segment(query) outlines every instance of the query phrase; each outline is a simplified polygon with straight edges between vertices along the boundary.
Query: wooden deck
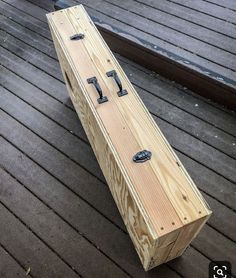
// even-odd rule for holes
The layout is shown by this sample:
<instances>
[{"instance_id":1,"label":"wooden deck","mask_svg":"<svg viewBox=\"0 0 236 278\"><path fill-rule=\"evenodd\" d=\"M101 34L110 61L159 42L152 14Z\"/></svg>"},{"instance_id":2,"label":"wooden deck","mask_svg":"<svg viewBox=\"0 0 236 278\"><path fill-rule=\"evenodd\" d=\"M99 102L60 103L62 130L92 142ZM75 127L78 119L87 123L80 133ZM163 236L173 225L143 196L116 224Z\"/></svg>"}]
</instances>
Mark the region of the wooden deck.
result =
<instances>
[{"instance_id":1,"label":"wooden deck","mask_svg":"<svg viewBox=\"0 0 236 278\"><path fill-rule=\"evenodd\" d=\"M118 55L118 59L146 105L213 210L213 214L209 222L187 250L182 257L150 271L144 272L87 139L69 98L63 81L47 24L45 15L51 8L50 4L42 6L40 1L32 0L0 0L0 102L1 106L0 147L0 277L26 277L27 269L30 277L135 277L174 277L199 278L208 276L208 265L211 260L229 260L232 264L234 277L236 277L236 213L236 173L236 118L235 114L181 87ZM230 4L234 1L226 0Z\"/></svg>"},{"instance_id":2,"label":"wooden deck","mask_svg":"<svg viewBox=\"0 0 236 278\"><path fill-rule=\"evenodd\" d=\"M164 0L160 1L146 0L131 0L127 1L111 0L59 0L56 5L60 7L63 3L67 5L74 5L78 3L84 4L93 20L102 33L105 39L113 50L130 59L166 77L179 83L205 97L218 102L232 109L236 110L236 23L236 5L234 0L223 1Z\"/></svg>"}]
</instances>

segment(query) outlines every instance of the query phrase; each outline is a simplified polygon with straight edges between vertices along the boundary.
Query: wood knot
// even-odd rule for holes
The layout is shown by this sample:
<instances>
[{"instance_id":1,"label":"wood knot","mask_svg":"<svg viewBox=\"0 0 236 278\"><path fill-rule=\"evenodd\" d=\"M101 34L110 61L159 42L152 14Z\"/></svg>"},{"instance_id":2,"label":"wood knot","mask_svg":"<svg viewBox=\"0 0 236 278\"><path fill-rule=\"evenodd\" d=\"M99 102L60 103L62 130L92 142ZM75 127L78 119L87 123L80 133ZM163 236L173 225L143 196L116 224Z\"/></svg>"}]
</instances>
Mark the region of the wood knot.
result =
<instances>
[{"instance_id":1,"label":"wood knot","mask_svg":"<svg viewBox=\"0 0 236 278\"><path fill-rule=\"evenodd\" d=\"M182 194L183 200L187 201L187 196L183 195Z\"/></svg>"}]
</instances>

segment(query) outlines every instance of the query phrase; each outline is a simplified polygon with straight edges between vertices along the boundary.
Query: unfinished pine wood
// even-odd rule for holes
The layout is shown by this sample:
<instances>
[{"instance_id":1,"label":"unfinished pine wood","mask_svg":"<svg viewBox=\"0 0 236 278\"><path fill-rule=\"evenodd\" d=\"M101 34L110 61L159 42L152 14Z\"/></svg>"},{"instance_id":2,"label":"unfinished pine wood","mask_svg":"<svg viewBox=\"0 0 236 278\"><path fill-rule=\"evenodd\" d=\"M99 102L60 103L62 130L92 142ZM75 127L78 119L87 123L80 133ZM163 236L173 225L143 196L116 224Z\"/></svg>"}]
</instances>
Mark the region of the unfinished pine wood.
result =
<instances>
[{"instance_id":1,"label":"unfinished pine wood","mask_svg":"<svg viewBox=\"0 0 236 278\"><path fill-rule=\"evenodd\" d=\"M108 184L144 267L146 270L181 255L185 249L198 232L208 218L211 212L195 185L159 129L111 52L82 6L80 5L47 15L52 35L64 78L71 98ZM128 91L128 95L121 97L116 96L118 89L113 79L106 76L106 71L116 70L124 88ZM87 83L87 79L96 76L104 94L108 98L108 102L99 105L97 101L98 95L93 85ZM143 149L151 150L153 156L148 162L137 164L132 161L132 156ZM70 36L82 32L86 38L76 41L70 40Z\"/></svg>"}]
</instances>

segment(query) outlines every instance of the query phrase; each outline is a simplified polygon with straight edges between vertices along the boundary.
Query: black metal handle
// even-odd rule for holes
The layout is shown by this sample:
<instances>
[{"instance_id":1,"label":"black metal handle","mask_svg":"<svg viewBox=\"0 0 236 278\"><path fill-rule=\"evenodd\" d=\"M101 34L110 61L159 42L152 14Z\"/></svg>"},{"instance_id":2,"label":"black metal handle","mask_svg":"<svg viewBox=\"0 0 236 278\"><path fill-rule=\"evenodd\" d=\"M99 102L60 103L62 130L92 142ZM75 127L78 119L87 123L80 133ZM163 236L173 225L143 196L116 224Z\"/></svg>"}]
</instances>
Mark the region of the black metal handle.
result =
<instances>
[{"instance_id":1,"label":"black metal handle","mask_svg":"<svg viewBox=\"0 0 236 278\"><path fill-rule=\"evenodd\" d=\"M99 95L99 98L97 100L99 104L109 101L107 100L109 99L105 96L103 96L102 90L98 82L96 77L90 77L92 78L88 78L87 81L89 84L93 84L95 87Z\"/></svg>"},{"instance_id":2,"label":"black metal handle","mask_svg":"<svg viewBox=\"0 0 236 278\"><path fill-rule=\"evenodd\" d=\"M119 88L119 91L117 93L119 97L123 96L128 94L126 90L123 90L121 81L120 80L115 70L111 70L113 71L110 71L106 73L108 77L113 77L116 83Z\"/></svg>"}]
</instances>

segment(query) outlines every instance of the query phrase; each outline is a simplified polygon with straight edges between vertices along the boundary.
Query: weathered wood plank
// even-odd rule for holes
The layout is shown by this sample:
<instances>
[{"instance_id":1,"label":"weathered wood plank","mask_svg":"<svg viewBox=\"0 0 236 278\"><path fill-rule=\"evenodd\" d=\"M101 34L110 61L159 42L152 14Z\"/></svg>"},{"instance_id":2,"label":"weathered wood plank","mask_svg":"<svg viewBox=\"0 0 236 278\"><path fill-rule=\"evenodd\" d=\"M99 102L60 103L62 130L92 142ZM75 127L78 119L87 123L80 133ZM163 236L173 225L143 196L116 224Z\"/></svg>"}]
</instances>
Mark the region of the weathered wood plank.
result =
<instances>
[{"instance_id":1,"label":"weathered wood plank","mask_svg":"<svg viewBox=\"0 0 236 278\"><path fill-rule=\"evenodd\" d=\"M223 4L221 0L211 0L208 2L214 3L220 6L229 8L230 9L234 9L232 10L236 11L236 2L233 0L224 0Z\"/></svg>"},{"instance_id":2,"label":"weathered wood plank","mask_svg":"<svg viewBox=\"0 0 236 278\"><path fill-rule=\"evenodd\" d=\"M1 204L0 205L0 217L1 221L0 230L0 240L17 259L25 268L27 270L30 266L32 276L40 278L41 277L47 277L51 278L58 277L63 278L68 276L73 278L80 277L66 264L47 246L34 234ZM1 184L5 180L6 174L3 175L2 169L1 171ZM1 201L2 199L3 189L1 187ZM8 181L13 179L6 176L9 178ZM24 278L26 272L24 271ZM16 276L9 276L12 277L18 277ZM4 193L7 194L7 191Z\"/></svg>"},{"instance_id":3,"label":"weathered wood plank","mask_svg":"<svg viewBox=\"0 0 236 278\"><path fill-rule=\"evenodd\" d=\"M47 203L55 209L73 225L77 226L77 222L76 219L80 219L79 224L80 229L87 236L93 233L94 229L91 229L91 219L99 219L99 216L94 214L91 209L90 213L84 204L80 199L80 207L78 212L75 208L73 202L77 203L77 197L75 197L65 189L54 179L49 177L45 171L39 169L39 167L21 153L5 142L0 142L4 147L4 153L1 152L2 162L5 168L14 172L12 173L18 177L26 186ZM227 253L228 248L223 239L224 244L223 244L217 248L222 248L221 252L217 255ZM100 218L101 227L107 231L110 229ZM202 249L206 248L206 240L201 244L195 245ZM118 246L122 246L118 239L123 235L118 235L116 241L118 240ZM104 242L97 243L100 248L104 247ZM127 254L134 254L129 249L128 247ZM101 229L101 233L100 233L98 228L96 234L104 234ZM109 235L113 235L115 231L110 231ZM209 243L209 247L214 248L215 246ZM28 171L29 168L33 170L30 174ZM214 258L212 256L213 252L211 252L209 257ZM87 229L84 225L86 221L87 221ZM105 241L110 242L114 240L111 239ZM227 213L224 217L228 218ZM206 233L207 235L208 233L208 227ZM119 217L117 212L116 217ZM15 156L17 159L13 159ZM85 213L88 211L88 215ZM55 187L50 187L55 185ZM131 248L130 244L128 244Z\"/></svg>"},{"instance_id":4,"label":"weathered wood plank","mask_svg":"<svg viewBox=\"0 0 236 278\"><path fill-rule=\"evenodd\" d=\"M199 12L188 7L182 6L179 5L173 2L166 0L161 1L149 0L144 1L137 0L135 1L143 4L157 9L167 13L183 19L187 21L185 24L189 24L187 22L192 22L196 24L197 25L205 27L219 33L224 34L232 38L236 38L236 31L233 25L232 24L222 20L215 18L212 21L212 17L204 13ZM223 2L219 0L221 3Z\"/></svg>"},{"instance_id":5,"label":"weathered wood plank","mask_svg":"<svg viewBox=\"0 0 236 278\"><path fill-rule=\"evenodd\" d=\"M108 221L92 207L67 188L61 183L51 176L44 170L18 150L5 141L2 141L4 148L1 154L2 162L5 168L11 171L21 182L49 206L53 209L74 227L91 240L100 248L98 249L105 251L135 277L147 277L147 275L142 270L136 254L130 241L127 234L116 228L112 223ZM110 215L110 219L120 219L119 214L115 207L114 202L109 194L108 190L104 191L104 195L95 188L103 186L97 182L93 187L98 199L103 203L104 211L110 208L116 212L112 215ZM155 277L157 275L164 275L168 277L179 277L176 274L165 266L161 267L150 273L148 277ZM82 176L78 185L79 186L84 182ZM90 198L85 193L84 197ZM31 168L31 173L27 170ZM13 157L17 158L15 161ZM8 154L11 154L10 158Z\"/></svg>"},{"instance_id":6,"label":"weathered wood plank","mask_svg":"<svg viewBox=\"0 0 236 278\"><path fill-rule=\"evenodd\" d=\"M106 14L113 18L133 27L139 30L145 30L145 33L150 34L154 38L160 39L167 43L174 45L191 53L194 53L203 58L221 66L235 71L236 67L234 62L235 58L233 54L225 52L221 50L216 47L206 44L198 40L185 35L175 31L171 29L154 22L151 22L142 16L137 15L133 16L127 10L119 8L118 6L114 6L109 3L102 0L96 1L95 3L91 0L81 0L79 2ZM168 50L168 44L167 44L165 49Z\"/></svg>"},{"instance_id":7,"label":"weathered wood plank","mask_svg":"<svg viewBox=\"0 0 236 278\"><path fill-rule=\"evenodd\" d=\"M149 75L137 70L124 63L124 69L129 76L134 85L137 84L135 87L142 99L151 113L189 133L198 139L235 158L236 156L236 149L233 144L235 140L235 138L223 132L215 127L211 124L210 125L192 115L193 107L194 108L196 116L199 109L203 109L201 106L201 101L199 104L193 103L194 99L190 98L192 102L180 104L180 107L177 107L170 102L175 100L171 91L172 87L163 86L164 82L159 82L157 87L154 85L155 79ZM0 40L2 46L17 55L20 53L21 57L53 76L62 80L62 77L60 72L58 63L54 60L49 61L49 58L41 53L9 35L7 35L3 32L0 31L0 35L2 35L2 41ZM236 118L232 118L230 123L230 118L227 114L228 118L223 122L229 127L228 130L232 131L233 121L236 123ZM189 105L190 114L182 110L182 109L186 110L186 104ZM180 97L181 92L176 89L176 94ZM183 95L181 99L183 102L185 94ZM211 118L215 119L215 115ZM155 96L159 97L156 100ZM5 78L8 78L7 74Z\"/></svg>"},{"instance_id":8,"label":"weathered wood plank","mask_svg":"<svg viewBox=\"0 0 236 278\"><path fill-rule=\"evenodd\" d=\"M215 47L219 49L227 51L233 54L236 54L236 50L234 48L235 40L229 37L215 32L197 25L190 22L187 23L186 21L180 18L150 7L138 2L134 0L124 1L121 2L117 0L107 0L110 4L114 5L114 8L118 7L125 10L129 11L131 17L138 17L139 21L141 16L148 20L153 29L157 28L157 23L159 28L168 27L172 30L176 31L179 36L183 35L190 40L191 37L191 43L193 43L196 39L207 44ZM203 44L205 49L208 46ZM222 56L224 56L224 52L222 52ZM181 39L186 40L182 37ZM171 31L167 31L168 33Z\"/></svg>"},{"instance_id":9,"label":"weathered wood plank","mask_svg":"<svg viewBox=\"0 0 236 278\"><path fill-rule=\"evenodd\" d=\"M5 278L10 278L14 277L25 278L26 272L26 270L20 266L10 254L1 246L0 247L0 277ZM32 277L29 273L28 277Z\"/></svg>"},{"instance_id":10,"label":"weathered wood plank","mask_svg":"<svg viewBox=\"0 0 236 278\"><path fill-rule=\"evenodd\" d=\"M108 257L103 254L93 245L77 232L37 198L7 174L1 170L1 201L8 207L31 229L58 254L73 268L84 277L94 277L98 275L101 277L128 277L128 275L112 262Z\"/></svg>"},{"instance_id":11,"label":"weathered wood plank","mask_svg":"<svg viewBox=\"0 0 236 278\"><path fill-rule=\"evenodd\" d=\"M49 156L46 160L49 164L48 166L44 163L43 163L46 168L47 166L49 170L54 172L54 174L59 175L52 169L55 169L55 166L50 165ZM36 159L37 159L37 161L41 163L41 161L36 156L35 150L34 152L35 147L32 146L32 150L30 153L31 157L33 154L33 158ZM28 136L30 135L28 134L24 136L27 138L31 138L30 142L31 141L34 141L38 148L40 147L38 140L37 141L35 137L34 139ZM29 146L28 148L27 143L25 140L25 145L20 144L19 147L25 149L23 150L29 152ZM14 143L21 143L17 141L20 139L20 134L11 137L14 141ZM53 155L51 152L51 156L56 157L54 158L58 161L60 161L59 156L54 153ZM69 181L70 183L70 179L69 177L73 175L68 176L68 179L64 179L64 181L68 184ZM70 165L69 161L65 161L66 165L69 165L66 167L72 168ZM27 164L26 163L25 168L26 173L28 168L29 168L29 164ZM21 180L25 175L25 173L22 173L20 177ZM73 187L73 184L72 187L74 190L78 190L78 185L77 187ZM43 149L40 149L40 151L38 150L38 152L43 154ZM100 195L96 190L95 194L96 194L98 198ZM63 179L63 176L65 176L65 173L59 177ZM29 184L35 184L29 180L28 183ZM105 202L101 200L100 202L103 203L107 203L107 201L105 201ZM112 219L116 220L116 216L115 218L114 215ZM60 167L60 164L56 164L58 165L57 167ZM18 138L18 140L14 140L15 139L13 138ZM73 182L77 184L78 184L78 180L77 182ZM106 212L107 208L103 211ZM14 127L14 131L16 128L17 127ZM47 154L48 152L50 150L47 150ZM80 182L82 181L80 177ZM105 195L103 191L103 196ZM219 226L221 225L222 227L222 222ZM74 166L73 166L74 169L76 167ZM78 172L78 169L75 171ZM51 183L53 182L49 182L47 183ZM56 190L52 190L53 192ZM203 247L201 248L204 248L204 244ZM60 171L61 170L57 171L60 172ZM88 180L88 179L89 178L85 179ZM91 186L94 187L94 185ZM99 189L101 187L100 185ZM106 197L105 197L106 199L108 198ZM19 165L18 168L19 170ZM71 188L71 185L69 185L70 186ZM111 202L112 204L112 199ZM58 203L57 201L56 204ZM27 150L26 148L27 146Z\"/></svg>"},{"instance_id":12,"label":"weathered wood plank","mask_svg":"<svg viewBox=\"0 0 236 278\"><path fill-rule=\"evenodd\" d=\"M232 23L236 24L235 14L236 13L232 11L216 5L210 3L206 1L201 0L197 1L185 0L173 0L171 1L181 5L189 7L196 10L207 14L212 16L213 17L219 18Z\"/></svg>"},{"instance_id":13,"label":"weathered wood plank","mask_svg":"<svg viewBox=\"0 0 236 278\"><path fill-rule=\"evenodd\" d=\"M147 90L152 94L157 96L173 104L182 110L186 111L223 130L236 136L236 130L233 128L236 123L236 117L231 117L227 114L219 110L192 96L164 80L157 76L153 76L151 72L142 68L140 69L132 65L128 61L123 58L118 56L119 59L124 69L129 76L133 84ZM59 79L63 81L60 71L58 71L58 62L52 59L47 56L45 56L39 51L13 37L7 33L1 32L1 45L2 45L17 55L21 54L20 56L29 61L40 68ZM215 141L220 140L222 143L222 140L218 139L220 137L217 133L217 138L212 136L211 140ZM215 117L216 112L220 117ZM31 44L30 39L26 43Z\"/></svg>"},{"instance_id":14,"label":"weathered wood plank","mask_svg":"<svg viewBox=\"0 0 236 278\"><path fill-rule=\"evenodd\" d=\"M208 61L198 56L193 56L191 52L187 52L180 54L183 50L179 48L171 50L169 50L167 57L160 57L159 53L165 54L166 52L166 43L162 46L162 40L153 42L153 37L146 34L141 34L139 30L119 22L114 22L111 17L104 15L103 11L99 12L95 11L91 5L90 5L92 9L89 8L89 12L104 21L104 23L99 22L96 18L95 20L103 32L103 35L108 42L113 48L113 50L119 52L123 55L142 63L148 67L165 75L172 79L174 79L203 95L205 95L228 106L235 107L235 90L228 86L233 86L232 83L235 78L235 74L233 72ZM179 53L177 65L176 60L172 60L172 66L170 67L165 59L169 60L173 53ZM122 32L117 29L109 25L112 24L115 26L121 26ZM127 33L129 38L121 37L119 33ZM138 38L144 38L144 43L139 42L139 46L137 43ZM108 24L113 31L113 33L105 27ZM160 51L155 50L157 44ZM169 45L168 48L173 48L173 45ZM228 79L233 74L232 80ZM120 41L116 40L119 35ZM229 85L225 86L224 81ZM151 48L147 50L147 45ZM133 48L135 44L137 48ZM145 56L145 60L141 58ZM195 62L196 58L199 62ZM223 72L219 75L219 71ZM158 63L158 69L156 66ZM226 78L222 76L228 76Z\"/></svg>"},{"instance_id":15,"label":"weathered wood plank","mask_svg":"<svg viewBox=\"0 0 236 278\"><path fill-rule=\"evenodd\" d=\"M50 34L47 27L45 23L28 14L26 14L13 6L10 5L2 1L0 1L0 4L1 14L3 14L9 18L17 22L28 29L28 28L37 33L39 32L40 34L46 38L48 38Z\"/></svg>"},{"instance_id":16,"label":"weathered wood plank","mask_svg":"<svg viewBox=\"0 0 236 278\"><path fill-rule=\"evenodd\" d=\"M70 131L80 138L87 142L87 139L80 123L76 117L75 113L28 83L8 71L2 71L5 72L4 76L8 76L9 79L6 78L1 82L14 93L44 113L50 118L57 122L61 126ZM57 126L35 111L10 94L2 88L1 90L3 107L10 113L21 120L26 125L35 132L41 136L43 135L46 140L62 151L68 156L74 159L76 162L81 163L80 155L79 151L81 147L85 150L83 141L80 145L78 138L75 142L74 136L70 134L62 137L52 133L46 126ZM201 189L216 197L223 202L236 209L233 195L234 189L234 185L229 183L223 178L219 176L178 152L179 155ZM78 152L73 151L64 144L57 143L61 141L68 142L68 146L74 144L77 146ZM94 162L90 160L91 152L86 153L86 158L92 166ZM100 169L92 173L98 177L100 177ZM62 129L58 134L63 134L65 133ZM22 111L29 112L22 115Z\"/></svg>"},{"instance_id":17,"label":"weathered wood plank","mask_svg":"<svg viewBox=\"0 0 236 278\"><path fill-rule=\"evenodd\" d=\"M218 151L194 138L182 132L178 129L173 126L154 116L154 118L157 122L160 127L165 131L165 134L169 139L174 147L189 155L205 165L231 180L235 181L236 179L233 170L234 165L235 161L232 161L232 159L224 155ZM8 52L5 49L1 48L1 54L7 53L7 55L3 55L2 63L6 66L11 69L24 78L46 92L59 100L64 103L68 103L68 105L72 107L70 103L66 94L64 84L42 72L36 68L31 66L31 65ZM178 140L177 138L182 138L182 141Z\"/></svg>"}]
</instances>

